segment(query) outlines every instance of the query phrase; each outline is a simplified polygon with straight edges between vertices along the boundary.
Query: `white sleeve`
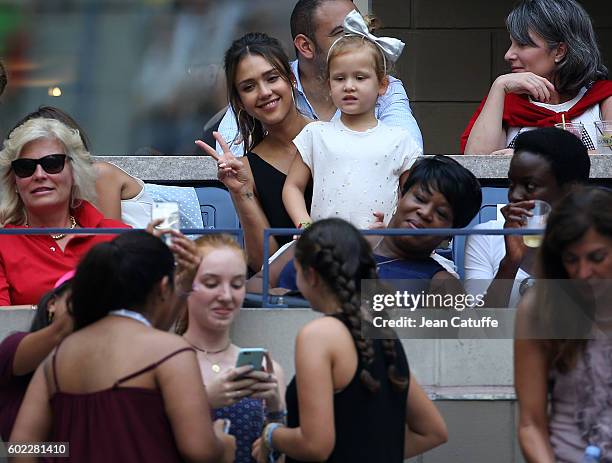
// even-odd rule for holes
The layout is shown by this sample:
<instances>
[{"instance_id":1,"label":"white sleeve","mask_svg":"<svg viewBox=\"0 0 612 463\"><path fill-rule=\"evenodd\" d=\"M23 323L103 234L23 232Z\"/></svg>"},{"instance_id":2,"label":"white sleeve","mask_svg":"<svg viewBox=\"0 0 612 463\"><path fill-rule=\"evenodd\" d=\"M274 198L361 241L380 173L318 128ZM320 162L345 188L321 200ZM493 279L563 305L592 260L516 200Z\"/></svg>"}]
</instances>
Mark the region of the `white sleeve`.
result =
<instances>
[{"instance_id":1,"label":"white sleeve","mask_svg":"<svg viewBox=\"0 0 612 463\"><path fill-rule=\"evenodd\" d=\"M487 289L494 278L497 270L494 260L495 253L491 245L490 235L469 235L466 239L464 258L465 279L464 284L467 293L473 295L486 293Z\"/></svg>"},{"instance_id":2,"label":"white sleeve","mask_svg":"<svg viewBox=\"0 0 612 463\"><path fill-rule=\"evenodd\" d=\"M423 151L423 138L417 122L414 117L411 110L409 100L405 89L401 80L388 75L389 79L389 84L386 93L382 96L378 98L376 111L378 119L388 125L392 126L403 127L408 131L419 148Z\"/></svg>"},{"instance_id":3,"label":"white sleeve","mask_svg":"<svg viewBox=\"0 0 612 463\"><path fill-rule=\"evenodd\" d=\"M311 126L314 124L307 124L302 130L296 137L293 142L297 149L304 163L309 167L312 172L313 168L313 136L314 134Z\"/></svg>"},{"instance_id":4,"label":"white sleeve","mask_svg":"<svg viewBox=\"0 0 612 463\"><path fill-rule=\"evenodd\" d=\"M489 280L493 279L496 273L496 265L493 261L495 252L490 245L489 235L470 235L466 238L464 263L465 269L465 279L478 279Z\"/></svg>"},{"instance_id":5,"label":"white sleeve","mask_svg":"<svg viewBox=\"0 0 612 463\"><path fill-rule=\"evenodd\" d=\"M401 163L400 168L398 174L400 175L409 170L418 158L423 155L423 150L416 143L410 134L406 132L406 135L403 140L400 153L401 157L400 159Z\"/></svg>"},{"instance_id":6,"label":"white sleeve","mask_svg":"<svg viewBox=\"0 0 612 463\"><path fill-rule=\"evenodd\" d=\"M242 141L236 145L237 141L241 140L234 113L230 105L228 107L218 127L218 131L230 148L230 151L237 157L244 156L244 150ZM223 154L223 151L217 141L214 146L218 154Z\"/></svg>"}]
</instances>

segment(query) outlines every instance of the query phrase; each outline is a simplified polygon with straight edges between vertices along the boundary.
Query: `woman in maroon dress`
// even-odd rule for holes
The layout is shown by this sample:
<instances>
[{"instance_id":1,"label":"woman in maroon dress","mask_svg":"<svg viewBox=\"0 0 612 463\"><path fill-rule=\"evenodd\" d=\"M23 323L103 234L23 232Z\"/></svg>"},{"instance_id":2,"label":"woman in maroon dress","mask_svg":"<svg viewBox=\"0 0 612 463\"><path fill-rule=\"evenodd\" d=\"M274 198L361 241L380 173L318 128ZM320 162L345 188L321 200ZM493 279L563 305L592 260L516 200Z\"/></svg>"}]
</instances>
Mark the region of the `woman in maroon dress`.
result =
<instances>
[{"instance_id":1,"label":"woman in maroon dress","mask_svg":"<svg viewBox=\"0 0 612 463\"><path fill-rule=\"evenodd\" d=\"M37 367L61 341L72 332L73 328L72 318L67 311L66 303L70 292L71 279L74 272L70 272L58 280L53 290L46 293L40 300L29 332L18 331L10 334L0 342L0 440L8 441L16 417L32 376Z\"/></svg>"},{"instance_id":2,"label":"woman in maroon dress","mask_svg":"<svg viewBox=\"0 0 612 463\"><path fill-rule=\"evenodd\" d=\"M171 247L177 258L176 275L173 255L161 240L145 232L134 231L123 234L112 241L94 246L77 267L70 304L74 318L75 332L64 340L37 370L28 389L10 439L14 443L38 441L70 442L70 456L57 461L91 462L191 462L234 461L234 438L222 433L222 422L217 422L214 429L194 350L181 337L162 331L169 328L184 305L200 260L192 242L178 233L174 237Z\"/></svg>"}]
</instances>

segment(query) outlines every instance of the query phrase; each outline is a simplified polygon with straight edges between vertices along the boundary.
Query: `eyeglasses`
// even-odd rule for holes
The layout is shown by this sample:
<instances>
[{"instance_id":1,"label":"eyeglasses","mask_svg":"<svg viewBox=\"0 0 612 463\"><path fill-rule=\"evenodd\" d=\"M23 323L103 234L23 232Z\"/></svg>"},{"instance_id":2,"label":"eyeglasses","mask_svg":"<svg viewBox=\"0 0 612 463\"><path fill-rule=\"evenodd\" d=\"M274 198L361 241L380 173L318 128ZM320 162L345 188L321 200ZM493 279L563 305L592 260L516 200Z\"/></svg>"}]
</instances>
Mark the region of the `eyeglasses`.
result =
<instances>
[{"instance_id":1,"label":"eyeglasses","mask_svg":"<svg viewBox=\"0 0 612 463\"><path fill-rule=\"evenodd\" d=\"M44 171L49 174L59 174L64 168L67 155L65 154L52 154L50 155L44 156L38 159L22 158L12 161L11 166L16 176L22 178L27 178L33 175L38 165L40 164Z\"/></svg>"}]
</instances>

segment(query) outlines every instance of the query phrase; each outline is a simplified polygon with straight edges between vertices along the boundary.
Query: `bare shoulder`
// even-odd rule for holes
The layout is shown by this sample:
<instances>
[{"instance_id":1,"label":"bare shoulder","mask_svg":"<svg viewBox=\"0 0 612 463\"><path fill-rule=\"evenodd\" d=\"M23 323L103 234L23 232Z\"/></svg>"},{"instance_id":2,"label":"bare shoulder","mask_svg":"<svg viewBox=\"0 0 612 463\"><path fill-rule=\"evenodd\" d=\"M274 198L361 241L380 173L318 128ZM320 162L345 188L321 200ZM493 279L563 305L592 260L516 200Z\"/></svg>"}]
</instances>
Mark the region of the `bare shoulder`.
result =
<instances>
[{"instance_id":1,"label":"bare shoulder","mask_svg":"<svg viewBox=\"0 0 612 463\"><path fill-rule=\"evenodd\" d=\"M300 329L297 338L298 341L314 342L329 344L344 333L350 337L348 330L344 324L337 317L325 316L316 319L310 322Z\"/></svg>"},{"instance_id":2,"label":"bare shoulder","mask_svg":"<svg viewBox=\"0 0 612 463\"><path fill-rule=\"evenodd\" d=\"M101 179L107 182L113 182L114 185L119 184L123 185L125 183L129 180L129 176L124 172L116 166L110 163L103 161L94 162L94 166L98 176L99 181Z\"/></svg>"},{"instance_id":3,"label":"bare shoulder","mask_svg":"<svg viewBox=\"0 0 612 463\"><path fill-rule=\"evenodd\" d=\"M96 161L95 163L94 161L94 166L99 176L111 176L116 172L120 170L117 167L110 163L103 161Z\"/></svg>"},{"instance_id":4,"label":"bare shoulder","mask_svg":"<svg viewBox=\"0 0 612 463\"><path fill-rule=\"evenodd\" d=\"M182 337L173 333L156 330L149 330L149 332L144 335L143 342L151 346L152 350L156 356L163 356L179 350L193 347Z\"/></svg>"}]
</instances>

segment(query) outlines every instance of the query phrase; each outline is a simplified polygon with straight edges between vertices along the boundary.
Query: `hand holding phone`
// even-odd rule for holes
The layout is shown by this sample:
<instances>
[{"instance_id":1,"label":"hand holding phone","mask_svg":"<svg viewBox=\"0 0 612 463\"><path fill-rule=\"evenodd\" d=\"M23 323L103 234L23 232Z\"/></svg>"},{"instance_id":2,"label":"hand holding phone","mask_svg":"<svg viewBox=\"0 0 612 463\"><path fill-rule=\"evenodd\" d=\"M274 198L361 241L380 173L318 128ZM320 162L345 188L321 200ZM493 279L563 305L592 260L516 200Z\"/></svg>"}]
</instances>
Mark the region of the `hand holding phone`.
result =
<instances>
[{"instance_id":1,"label":"hand holding phone","mask_svg":"<svg viewBox=\"0 0 612 463\"><path fill-rule=\"evenodd\" d=\"M246 365L250 365L256 371L263 371L263 357L267 354L267 350L262 348L242 348L239 352L236 364L236 368L238 368Z\"/></svg>"},{"instance_id":2,"label":"hand holding phone","mask_svg":"<svg viewBox=\"0 0 612 463\"><path fill-rule=\"evenodd\" d=\"M227 434L229 433L231 425L231 420L226 418L226 419L222 420L224 421L223 430L224 433Z\"/></svg>"},{"instance_id":3,"label":"hand holding phone","mask_svg":"<svg viewBox=\"0 0 612 463\"><path fill-rule=\"evenodd\" d=\"M164 230L173 229L178 231L180 227L180 219L179 204L175 202L155 202L153 206L152 215L152 220L164 220L154 228L159 230ZM171 236L165 233L164 238L166 244L170 244Z\"/></svg>"}]
</instances>

